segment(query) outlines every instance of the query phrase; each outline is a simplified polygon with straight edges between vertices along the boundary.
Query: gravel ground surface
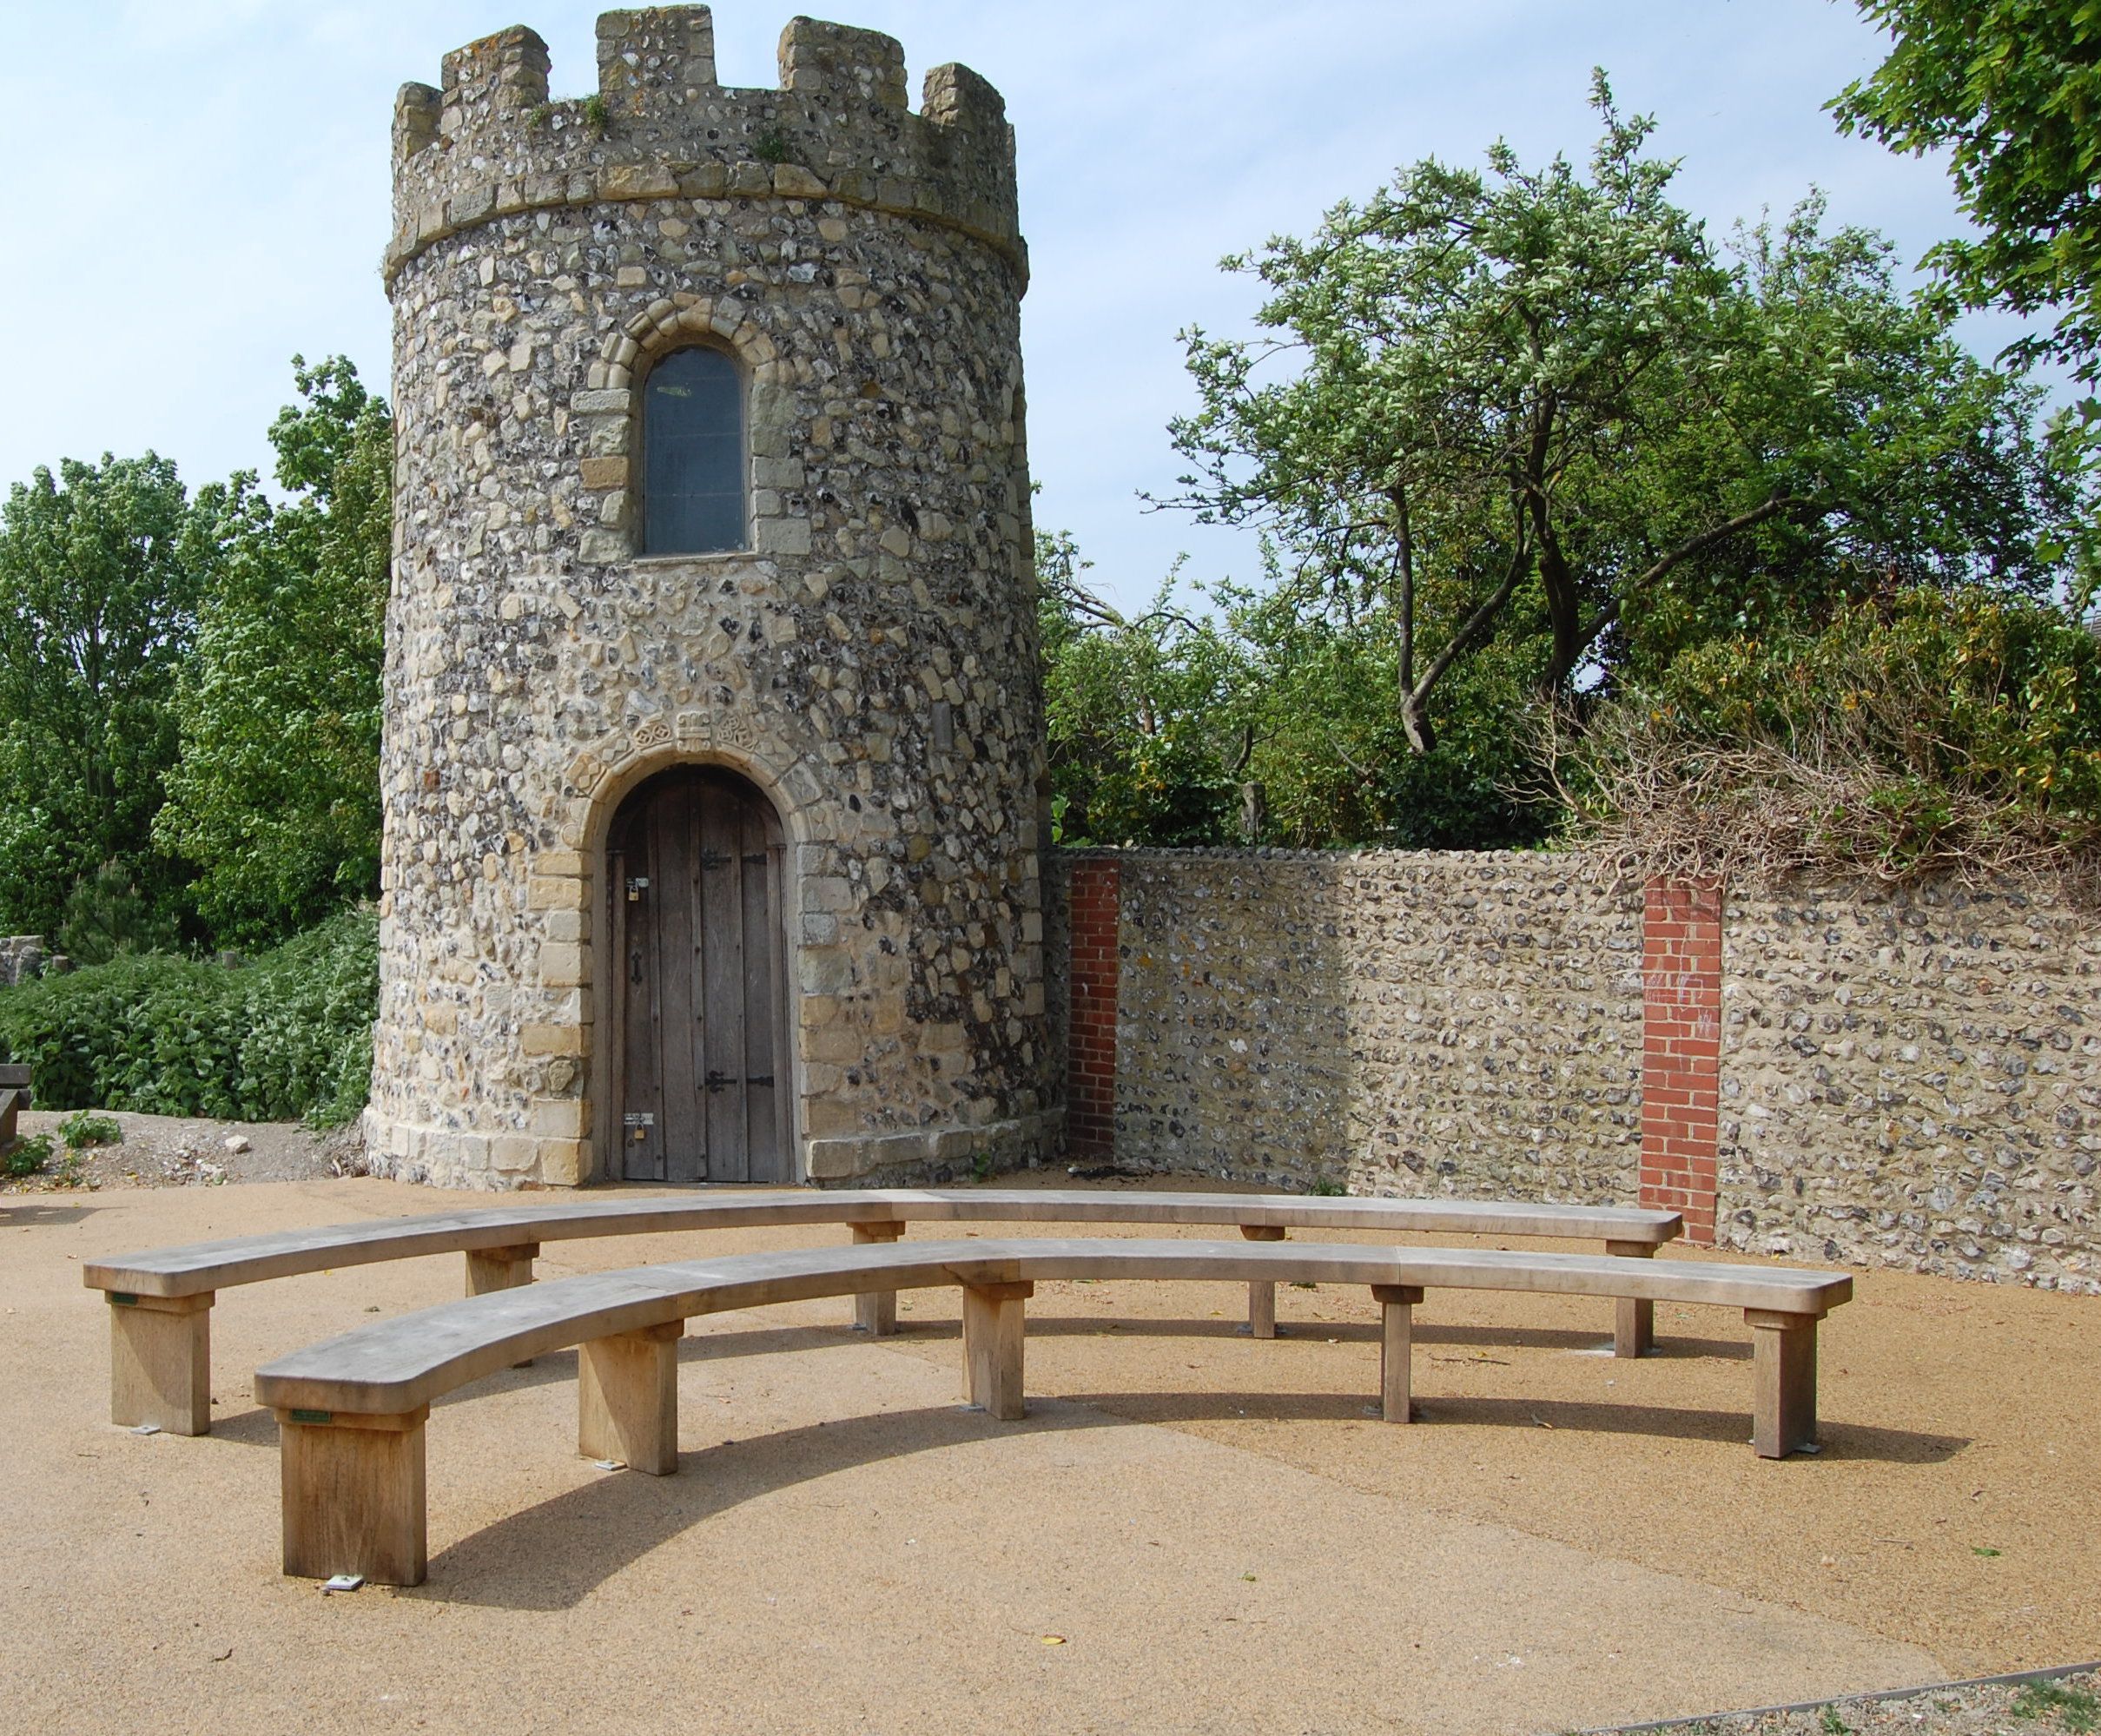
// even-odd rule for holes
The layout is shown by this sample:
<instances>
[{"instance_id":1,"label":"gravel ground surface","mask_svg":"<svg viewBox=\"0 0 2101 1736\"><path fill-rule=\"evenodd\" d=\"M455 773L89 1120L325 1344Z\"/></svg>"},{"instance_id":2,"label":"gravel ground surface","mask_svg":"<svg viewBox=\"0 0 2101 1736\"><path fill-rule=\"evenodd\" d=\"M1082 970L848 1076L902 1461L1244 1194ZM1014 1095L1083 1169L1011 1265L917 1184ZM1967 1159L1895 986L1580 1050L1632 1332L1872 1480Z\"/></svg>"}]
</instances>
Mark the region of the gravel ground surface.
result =
<instances>
[{"instance_id":1,"label":"gravel ground surface","mask_svg":"<svg viewBox=\"0 0 2101 1736\"><path fill-rule=\"evenodd\" d=\"M1741 1326L1722 1310L1659 1308L1659 1355L1634 1363L1601 1356L1609 1315L1581 1298L1436 1291L1417 1318L1417 1428L1376 1421L1377 1311L1358 1290L1285 1287L1274 1343L1235 1330L1245 1299L1219 1285L1046 1284L1029 1308L1030 1420L1015 1429L956 1411L957 1300L945 1290L906 1297L896 1340L855 1340L832 1303L697 1323L681 1358L681 1477L608 1477L574 1457L574 1355L497 1376L433 1412L433 1581L417 1591L334 1601L277 1574L274 1429L248 1384L257 1363L355 1322L457 1296L457 1258L399 1262L233 1290L213 1312L215 1432L203 1441L136 1437L105 1422L106 1310L78 1282L78 1261L128 1249L469 1203L465 1197L363 1178L217 1186L203 1166L333 1161L304 1130L127 1119L127 1141L90 1160L105 1184L0 1198L0 1530L13 1553L0 1581L0 1730L258 1728L299 1707L302 1730L690 1730L1193 1733L1224 1728L1463 1736L1658 1727L1726 1732L2101 1736L2091 1665L2101 1651L2101 1340L2098 1300L1871 1271L1820 1335L1821 1455L1765 1462L1745 1447L1749 1368ZM544 1251L540 1277L836 1239L819 1228L563 1243ZM1871 1702L1849 1693L2074 1663L2082 1675L2038 1685L1973 1682ZM1806 1712L1721 1713L1787 1701Z\"/></svg>"},{"instance_id":2,"label":"gravel ground surface","mask_svg":"<svg viewBox=\"0 0 2101 1736\"><path fill-rule=\"evenodd\" d=\"M102 1188L216 1185L228 1183L297 1181L360 1174L363 1146L356 1124L320 1134L297 1123L248 1123L122 1112L110 1114L123 1135L118 1143L81 1149L68 1165L57 1132L68 1112L31 1110L20 1115L18 1133L24 1138L50 1134L54 1157L43 1173L23 1178L0 1178L0 1195Z\"/></svg>"},{"instance_id":3,"label":"gravel ground surface","mask_svg":"<svg viewBox=\"0 0 2101 1736\"><path fill-rule=\"evenodd\" d=\"M1897 1696L1836 1701L1808 1708L1726 1715L1683 1722L1616 1726L1618 1732L1671 1730L1689 1736L2049 1736L2060 1731L2076 1736L2101 1731L2101 1669L2090 1668L2045 1680L1952 1684ZM1614 1736L1614 1733L1593 1732L1587 1736Z\"/></svg>"}]
</instances>

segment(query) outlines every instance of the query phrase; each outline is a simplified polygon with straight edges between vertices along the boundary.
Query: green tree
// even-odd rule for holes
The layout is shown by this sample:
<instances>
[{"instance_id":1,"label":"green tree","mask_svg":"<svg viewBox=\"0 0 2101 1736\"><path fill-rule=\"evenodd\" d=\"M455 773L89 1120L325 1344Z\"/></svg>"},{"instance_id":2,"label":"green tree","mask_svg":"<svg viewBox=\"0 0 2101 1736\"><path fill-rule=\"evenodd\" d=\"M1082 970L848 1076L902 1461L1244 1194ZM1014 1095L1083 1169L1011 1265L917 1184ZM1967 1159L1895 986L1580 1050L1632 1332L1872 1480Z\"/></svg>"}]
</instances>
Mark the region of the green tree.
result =
<instances>
[{"instance_id":1,"label":"green tree","mask_svg":"<svg viewBox=\"0 0 2101 1736\"><path fill-rule=\"evenodd\" d=\"M138 935L167 936L184 905L182 873L152 849L150 828L177 746L169 702L195 631L196 602L218 558L210 525L190 506L173 463L149 453L141 459L63 463L13 487L0 516L0 920L15 930L61 933L77 888L100 885L122 913L74 923L85 935L114 927L111 947Z\"/></svg>"},{"instance_id":2,"label":"green tree","mask_svg":"<svg viewBox=\"0 0 2101 1736\"><path fill-rule=\"evenodd\" d=\"M2055 331L2021 347L2069 361L2083 381L2101 378L2101 8L2091 0L1856 0L1864 16L1894 36L1891 54L1870 77L1850 84L1833 103L1840 126L1914 155L1945 149L1960 204L1982 233L1939 243L1926 257L1949 290L1970 307L2001 306L2024 315L2057 312Z\"/></svg>"},{"instance_id":3,"label":"green tree","mask_svg":"<svg viewBox=\"0 0 2101 1736\"><path fill-rule=\"evenodd\" d=\"M1067 843L1197 845L1225 842L1232 835L1238 800L1234 776L1246 764L1250 727L1239 700L1239 652L1213 624L1181 609L1172 574L1145 612L1127 618L1087 587L1080 578L1087 567L1069 534L1038 534L1037 567L1053 809L1060 836Z\"/></svg>"},{"instance_id":4,"label":"green tree","mask_svg":"<svg viewBox=\"0 0 2101 1736\"><path fill-rule=\"evenodd\" d=\"M1893 286L1886 245L1856 229L1825 234L1814 198L1783 225L1745 228L1725 251L1666 195L1675 166L1645 155L1651 122L1620 116L1600 74L1594 99L1605 129L1586 176L1563 159L1535 171L1498 144L1484 174L1421 162L1362 208L1339 206L1308 242L1285 237L1226 263L1267 286L1261 343L1186 336L1199 407L1172 430L1193 469L1178 501L1204 520L1262 526L1287 559L1290 606L1335 635L1373 638L1391 667L1391 708L1409 753L1428 759L1439 745L1433 703L1470 662L1530 671L1529 703L1609 688L1630 663L1660 662L1705 637L1816 618L1863 595L1909 584L1977 581L2038 591L2053 578L2051 543L2075 502L2065 455L2035 434L2036 393L1981 366L1948 336L1946 312L1918 307ZM1514 687L1493 677L1475 683L1481 699Z\"/></svg>"},{"instance_id":5,"label":"green tree","mask_svg":"<svg viewBox=\"0 0 2101 1736\"><path fill-rule=\"evenodd\" d=\"M182 748L154 833L163 848L200 867L195 897L221 940L255 946L279 939L377 889L380 820L378 780L383 627L391 546L392 426L386 403L363 387L351 362L338 356L311 368L294 358L301 403L283 410L269 432L287 503L274 510L245 475L199 493L198 510L214 517L228 552L175 698Z\"/></svg>"}]
</instances>

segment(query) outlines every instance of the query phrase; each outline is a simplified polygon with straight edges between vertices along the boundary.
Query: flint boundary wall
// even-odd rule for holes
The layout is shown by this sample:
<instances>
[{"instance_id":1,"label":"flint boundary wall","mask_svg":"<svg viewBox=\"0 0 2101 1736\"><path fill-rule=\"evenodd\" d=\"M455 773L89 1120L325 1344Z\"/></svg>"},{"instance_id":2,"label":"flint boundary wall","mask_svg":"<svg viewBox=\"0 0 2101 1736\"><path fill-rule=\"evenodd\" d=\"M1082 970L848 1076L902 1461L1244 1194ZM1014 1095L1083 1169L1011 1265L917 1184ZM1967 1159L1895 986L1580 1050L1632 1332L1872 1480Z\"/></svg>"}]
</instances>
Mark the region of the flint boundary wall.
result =
<instances>
[{"instance_id":1,"label":"flint boundary wall","mask_svg":"<svg viewBox=\"0 0 2101 1736\"><path fill-rule=\"evenodd\" d=\"M1140 1171L1201 1170L1258 1185L1346 1185L1353 1192L1653 1203L1683 1211L1695 1244L2101 1293L2096 1169L2101 1152L2101 924L2044 893L2006 888L1730 889L1682 882L1611 891L1583 857L1527 853L1200 851L1054 852L1046 881L1051 1015L1067 1032L1063 1087L1073 1159Z\"/></svg>"}]
</instances>

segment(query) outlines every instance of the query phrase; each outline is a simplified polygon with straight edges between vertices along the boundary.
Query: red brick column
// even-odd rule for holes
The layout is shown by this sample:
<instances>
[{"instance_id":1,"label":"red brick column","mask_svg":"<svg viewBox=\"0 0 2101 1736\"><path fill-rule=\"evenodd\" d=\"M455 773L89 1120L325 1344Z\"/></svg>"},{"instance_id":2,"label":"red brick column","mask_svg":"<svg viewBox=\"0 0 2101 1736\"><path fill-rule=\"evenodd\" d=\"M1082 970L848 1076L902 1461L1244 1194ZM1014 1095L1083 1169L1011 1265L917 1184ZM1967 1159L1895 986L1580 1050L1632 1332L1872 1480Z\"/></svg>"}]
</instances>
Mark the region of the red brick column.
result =
<instances>
[{"instance_id":1,"label":"red brick column","mask_svg":"<svg viewBox=\"0 0 2101 1736\"><path fill-rule=\"evenodd\" d=\"M1119 980L1120 865L1113 861L1080 861L1073 865L1070 889L1071 960L1067 1129L1068 1151L1075 1156L1105 1156L1114 1151L1115 1128L1117 1006Z\"/></svg>"},{"instance_id":2,"label":"red brick column","mask_svg":"<svg viewBox=\"0 0 2101 1736\"><path fill-rule=\"evenodd\" d=\"M1644 1046L1640 1198L1642 1205L1680 1211L1684 1218L1686 1240L1706 1246L1714 1244L1717 1175L1721 974L1721 888L1717 882L1655 881L1646 888L1644 917Z\"/></svg>"}]
</instances>

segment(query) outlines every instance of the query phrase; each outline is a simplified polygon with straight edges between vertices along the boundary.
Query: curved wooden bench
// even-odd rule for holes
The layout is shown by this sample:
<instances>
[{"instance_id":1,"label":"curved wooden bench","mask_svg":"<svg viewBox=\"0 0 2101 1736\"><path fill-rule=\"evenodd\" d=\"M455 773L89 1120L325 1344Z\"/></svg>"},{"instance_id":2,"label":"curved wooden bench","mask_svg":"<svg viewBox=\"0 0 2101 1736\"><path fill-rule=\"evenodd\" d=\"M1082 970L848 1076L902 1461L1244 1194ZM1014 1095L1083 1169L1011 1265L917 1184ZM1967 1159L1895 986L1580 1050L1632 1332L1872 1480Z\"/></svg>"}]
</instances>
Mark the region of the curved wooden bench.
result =
<instances>
[{"instance_id":1,"label":"curved wooden bench","mask_svg":"<svg viewBox=\"0 0 2101 1736\"><path fill-rule=\"evenodd\" d=\"M420 1584L426 1572L425 1427L431 1402L480 1376L547 1351L579 1345L578 1451L659 1475L677 1470L677 1343L689 1317L770 1304L953 1284L962 1287L964 1357L969 1400L1002 1421L1022 1416L1023 1304L1039 1280L1084 1278L1365 1283L1383 1306L1381 1404L1387 1421L1409 1421L1411 1308L1433 1286L1571 1294L1741 1307L1754 1337L1754 1444L1761 1456L1779 1457L1814 1442L1816 1322L1851 1296L1851 1277L1794 1270L1538 1252L1113 1239L1042 1238L861 1246L730 1256L575 1277L459 1300L367 1326L278 1359L256 1372L255 1396L281 1419L284 1572L314 1578L353 1572L385 1583Z\"/></svg>"},{"instance_id":2,"label":"curved wooden bench","mask_svg":"<svg viewBox=\"0 0 2101 1736\"><path fill-rule=\"evenodd\" d=\"M106 1292L111 1307L111 1421L126 1427L150 1423L168 1432L197 1436L209 1431L209 1312L218 1290L332 1268L464 1251L470 1296L529 1284L540 1244L554 1240L785 1224L849 1224L857 1244L897 1240L909 1222L1031 1222L1236 1225L1249 1241L1282 1240L1291 1228L1602 1239L1611 1255L1646 1257L1681 1231L1679 1213L1644 1209L1485 1202L1170 1192L974 1189L964 1190L754 1191L676 1198L612 1197L545 1205L506 1205L360 1222L157 1250L85 1263L84 1284ZM1623 1299L1615 1313L1615 1351L1637 1356L1653 1346L1652 1304ZM895 1291L858 1295L856 1326L879 1335L895 1330ZM1274 1283L1264 1279L1249 1284L1250 1328L1257 1337L1275 1336Z\"/></svg>"}]
</instances>

